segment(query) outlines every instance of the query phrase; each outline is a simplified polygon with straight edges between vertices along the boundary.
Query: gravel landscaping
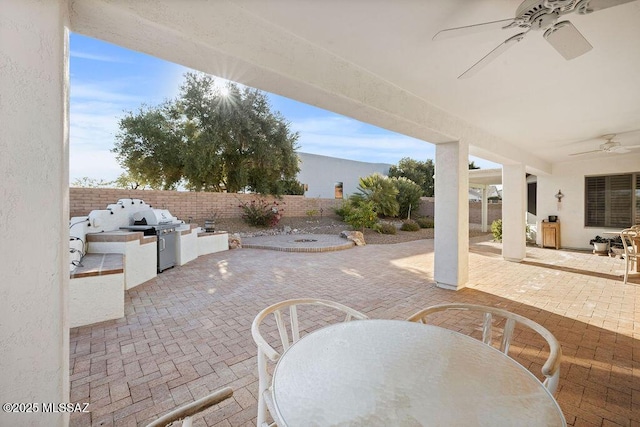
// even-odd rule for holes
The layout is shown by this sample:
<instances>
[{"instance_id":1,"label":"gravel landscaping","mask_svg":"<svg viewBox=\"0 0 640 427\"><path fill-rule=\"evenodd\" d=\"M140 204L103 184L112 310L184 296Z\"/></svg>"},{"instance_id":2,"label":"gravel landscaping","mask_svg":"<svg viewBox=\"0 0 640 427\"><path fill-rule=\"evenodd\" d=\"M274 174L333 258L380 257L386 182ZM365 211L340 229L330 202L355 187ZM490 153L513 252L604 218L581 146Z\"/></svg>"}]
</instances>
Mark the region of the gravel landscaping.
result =
<instances>
[{"instance_id":1,"label":"gravel landscaping","mask_svg":"<svg viewBox=\"0 0 640 427\"><path fill-rule=\"evenodd\" d=\"M236 218L220 218L216 220L216 230L239 234L242 237L250 237L280 234L338 234L344 230L352 230L349 225L334 217L284 217L275 228L261 228L250 226L240 219ZM366 229L364 235L367 244L392 244L424 239L433 239L434 229L423 229L413 232L398 230L396 235L382 234L372 230ZM470 225L469 238L490 234L482 232L475 227ZM398 227L402 221L397 221Z\"/></svg>"}]
</instances>

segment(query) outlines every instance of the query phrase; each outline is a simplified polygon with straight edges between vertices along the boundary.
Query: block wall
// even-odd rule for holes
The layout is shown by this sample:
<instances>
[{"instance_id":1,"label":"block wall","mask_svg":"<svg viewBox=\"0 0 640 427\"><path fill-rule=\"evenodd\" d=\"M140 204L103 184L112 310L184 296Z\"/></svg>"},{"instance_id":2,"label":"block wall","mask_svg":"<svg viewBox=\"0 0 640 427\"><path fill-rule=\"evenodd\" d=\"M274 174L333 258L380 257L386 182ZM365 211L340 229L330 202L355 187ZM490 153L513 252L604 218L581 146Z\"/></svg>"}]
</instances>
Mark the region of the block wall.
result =
<instances>
[{"instance_id":1,"label":"block wall","mask_svg":"<svg viewBox=\"0 0 640 427\"><path fill-rule=\"evenodd\" d=\"M238 205L242 203L249 203L253 200L263 199L269 203L277 201L284 216L293 217L304 217L309 210L322 211L323 216L335 216L333 209L341 204L342 200L330 199L308 198L301 196L284 196L280 199L270 196L262 196L254 194L238 194L207 192L191 192L148 190L135 190L92 188L75 188L70 188L70 216L87 216L92 210L103 209L120 199L136 198L141 199L155 208L167 209L175 216L182 220L200 223L205 219L210 217L212 213L216 213L218 218L233 218L240 217L242 212Z\"/></svg>"},{"instance_id":2,"label":"block wall","mask_svg":"<svg viewBox=\"0 0 640 427\"><path fill-rule=\"evenodd\" d=\"M481 202L469 202L469 223L474 224L481 224L482 212ZM419 215L422 216L434 217L434 197L422 197L419 211ZM491 224L494 220L502 218L502 203L488 203L488 224Z\"/></svg>"},{"instance_id":3,"label":"block wall","mask_svg":"<svg viewBox=\"0 0 640 427\"><path fill-rule=\"evenodd\" d=\"M269 202L277 200L282 210L283 216L290 217L305 217L308 211L314 210L319 213L322 209L323 216L335 216L333 209L341 205L342 200L338 199L312 198L307 198L303 196L282 196L281 200L270 196L262 196L254 194L242 194L203 192L191 192L148 190L136 190L93 188L75 188L70 188L70 216L87 216L92 210L105 209L107 205L115 203L120 199L136 198L141 199L155 208L168 209L173 215L186 222L190 220L199 224L215 212L219 218L233 218L240 217L242 213L238 205L256 200L263 199ZM434 198L422 197L418 215L434 217ZM473 224L481 224L481 202L469 202L469 221ZM496 219L501 219L502 203L488 205L489 224Z\"/></svg>"}]
</instances>

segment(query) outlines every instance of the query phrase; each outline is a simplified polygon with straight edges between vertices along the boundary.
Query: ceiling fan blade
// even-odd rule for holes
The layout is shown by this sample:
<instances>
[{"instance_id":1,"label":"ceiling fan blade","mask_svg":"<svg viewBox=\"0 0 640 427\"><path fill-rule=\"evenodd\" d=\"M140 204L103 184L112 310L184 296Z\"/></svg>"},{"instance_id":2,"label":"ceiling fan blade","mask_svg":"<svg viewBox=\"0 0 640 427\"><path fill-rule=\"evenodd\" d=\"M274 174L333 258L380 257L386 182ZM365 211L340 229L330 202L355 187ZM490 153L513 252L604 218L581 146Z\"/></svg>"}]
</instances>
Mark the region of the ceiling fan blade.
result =
<instances>
[{"instance_id":1,"label":"ceiling fan blade","mask_svg":"<svg viewBox=\"0 0 640 427\"><path fill-rule=\"evenodd\" d=\"M568 155L571 156L576 156L586 154L598 152L602 152L602 150L598 149L599 150L594 150L583 152L576 153L570 154Z\"/></svg>"},{"instance_id":2,"label":"ceiling fan blade","mask_svg":"<svg viewBox=\"0 0 640 427\"><path fill-rule=\"evenodd\" d=\"M612 7L631 2L636 0L587 0L578 4L576 8L579 14L586 14Z\"/></svg>"},{"instance_id":3,"label":"ceiling fan blade","mask_svg":"<svg viewBox=\"0 0 640 427\"><path fill-rule=\"evenodd\" d=\"M451 28L442 30L435 34L432 40L439 40L472 34L488 30L505 28L514 22L514 18L506 19L477 24L467 26Z\"/></svg>"},{"instance_id":4,"label":"ceiling fan blade","mask_svg":"<svg viewBox=\"0 0 640 427\"><path fill-rule=\"evenodd\" d=\"M557 23L552 27L545 31L544 37L566 60L570 60L582 55L592 49L591 45L575 27L575 26L568 21L563 21Z\"/></svg>"},{"instance_id":5,"label":"ceiling fan blade","mask_svg":"<svg viewBox=\"0 0 640 427\"><path fill-rule=\"evenodd\" d=\"M471 77L503 53L512 46L516 44L522 40L526 34L526 32L522 32L506 40L495 48L480 60L458 77L458 79L462 79Z\"/></svg>"}]
</instances>

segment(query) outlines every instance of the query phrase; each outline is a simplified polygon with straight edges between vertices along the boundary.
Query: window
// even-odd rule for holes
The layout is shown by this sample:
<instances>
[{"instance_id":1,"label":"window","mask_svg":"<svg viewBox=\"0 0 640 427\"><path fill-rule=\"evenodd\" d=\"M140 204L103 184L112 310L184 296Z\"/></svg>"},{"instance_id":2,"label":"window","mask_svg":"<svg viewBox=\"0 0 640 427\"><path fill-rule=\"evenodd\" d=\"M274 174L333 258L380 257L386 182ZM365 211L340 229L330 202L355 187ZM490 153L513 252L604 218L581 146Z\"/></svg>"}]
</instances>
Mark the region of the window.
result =
<instances>
[{"instance_id":1,"label":"window","mask_svg":"<svg viewBox=\"0 0 640 427\"><path fill-rule=\"evenodd\" d=\"M338 199L343 199L343 183L341 182L337 182L334 184L335 198Z\"/></svg>"},{"instance_id":2,"label":"window","mask_svg":"<svg viewBox=\"0 0 640 427\"><path fill-rule=\"evenodd\" d=\"M640 173L585 177L585 226L621 228L625 228L640 222Z\"/></svg>"}]
</instances>

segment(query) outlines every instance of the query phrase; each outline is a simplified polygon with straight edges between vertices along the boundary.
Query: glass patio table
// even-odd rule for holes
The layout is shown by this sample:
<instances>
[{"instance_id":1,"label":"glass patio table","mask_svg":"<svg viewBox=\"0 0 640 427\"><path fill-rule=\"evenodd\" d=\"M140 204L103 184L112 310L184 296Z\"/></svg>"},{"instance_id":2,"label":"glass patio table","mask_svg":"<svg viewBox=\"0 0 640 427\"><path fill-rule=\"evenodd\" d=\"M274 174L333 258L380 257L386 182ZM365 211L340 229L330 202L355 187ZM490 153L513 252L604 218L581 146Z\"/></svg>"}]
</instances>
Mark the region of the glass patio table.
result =
<instances>
[{"instance_id":1,"label":"glass patio table","mask_svg":"<svg viewBox=\"0 0 640 427\"><path fill-rule=\"evenodd\" d=\"M272 386L276 418L286 426L385 426L468 425L566 426L566 421L555 399L534 375L513 359L473 338L440 327L396 320L363 320L342 323L326 327L303 337L283 354L275 368Z\"/></svg>"}]
</instances>

